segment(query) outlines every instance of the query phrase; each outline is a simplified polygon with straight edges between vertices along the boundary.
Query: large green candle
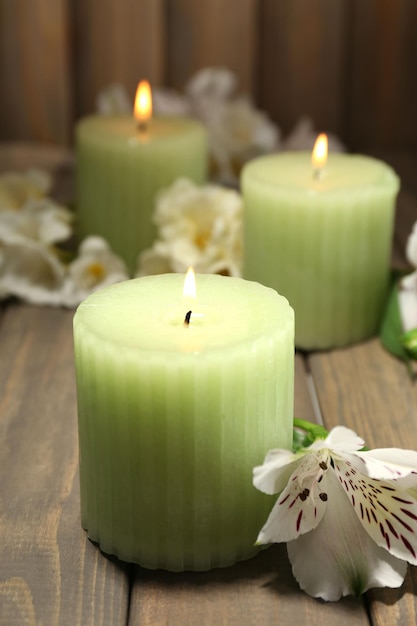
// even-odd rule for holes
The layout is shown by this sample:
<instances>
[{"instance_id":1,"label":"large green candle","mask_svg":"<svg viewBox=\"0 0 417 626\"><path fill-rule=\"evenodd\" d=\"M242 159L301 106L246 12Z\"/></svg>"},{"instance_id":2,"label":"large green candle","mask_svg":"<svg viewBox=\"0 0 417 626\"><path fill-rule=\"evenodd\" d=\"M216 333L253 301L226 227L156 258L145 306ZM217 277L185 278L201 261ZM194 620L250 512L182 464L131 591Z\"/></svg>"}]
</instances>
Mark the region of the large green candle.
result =
<instances>
[{"instance_id":1,"label":"large green candle","mask_svg":"<svg viewBox=\"0 0 417 626\"><path fill-rule=\"evenodd\" d=\"M116 253L125 259L131 272L135 271L138 253L152 245L156 234L152 219L155 196L160 189L169 186L179 177L183 176L202 184L206 178L208 149L205 129L199 122L184 118L151 118L147 128L139 129L133 117L96 115L82 119L78 124L76 130L76 205L78 221L78 230L81 238L93 234L100 235L107 239Z\"/></svg>"},{"instance_id":2,"label":"large green candle","mask_svg":"<svg viewBox=\"0 0 417 626\"><path fill-rule=\"evenodd\" d=\"M298 347L306 349L339 346L362 340L376 333L383 309L389 283L390 259L395 201L399 186L399 180L391 168L378 160L356 155L331 154L320 175L314 175L310 154L302 152L266 156L250 162L244 169L242 176L242 188L244 199L244 277L272 287L287 297L295 312L295 342Z\"/></svg>"},{"instance_id":3,"label":"large green candle","mask_svg":"<svg viewBox=\"0 0 417 626\"><path fill-rule=\"evenodd\" d=\"M171 274L141 278L114 285L88 297L79 307L74 318L74 328L78 402L82 524L103 551L148 568L162 568L175 571L201 570L228 565L256 554L254 543L270 508L270 501L252 487L252 470L271 446L292 447L294 331L294 314L286 299L260 284L230 277L197 275L197 300L192 303L182 296L183 276ZM183 323L188 310L192 310L189 326Z\"/></svg>"}]
</instances>

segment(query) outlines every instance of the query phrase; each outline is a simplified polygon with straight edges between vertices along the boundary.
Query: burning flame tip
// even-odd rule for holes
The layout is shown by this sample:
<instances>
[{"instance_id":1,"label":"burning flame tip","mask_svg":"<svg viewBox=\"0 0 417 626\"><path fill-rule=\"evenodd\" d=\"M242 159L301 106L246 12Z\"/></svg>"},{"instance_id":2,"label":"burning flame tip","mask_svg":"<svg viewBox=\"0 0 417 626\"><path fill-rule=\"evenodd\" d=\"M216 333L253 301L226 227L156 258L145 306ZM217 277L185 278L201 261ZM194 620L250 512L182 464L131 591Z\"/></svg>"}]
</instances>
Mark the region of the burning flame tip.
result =
<instances>
[{"instance_id":1,"label":"burning flame tip","mask_svg":"<svg viewBox=\"0 0 417 626\"><path fill-rule=\"evenodd\" d=\"M152 95L150 85L148 81L142 80L139 84L136 93L134 107L134 115L136 120L141 123L148 121L152 115Z\"/></svg>"}]
</instances>

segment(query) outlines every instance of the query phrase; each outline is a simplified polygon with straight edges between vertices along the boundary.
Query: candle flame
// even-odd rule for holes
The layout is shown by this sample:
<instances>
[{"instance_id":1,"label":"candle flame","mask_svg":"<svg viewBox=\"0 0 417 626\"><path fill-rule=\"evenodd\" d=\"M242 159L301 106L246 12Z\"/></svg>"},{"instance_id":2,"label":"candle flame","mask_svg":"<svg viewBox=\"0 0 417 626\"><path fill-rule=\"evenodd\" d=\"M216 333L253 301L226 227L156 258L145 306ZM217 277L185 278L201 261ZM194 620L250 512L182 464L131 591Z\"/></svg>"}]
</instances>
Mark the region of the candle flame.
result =
<instances>
[{"instance_id":1,"label":"candle flame","mask_svg":"<svg viewBox=\"0 0 417 626\"><path fill-rule=\"evenodd\" d=\"M150 85L148 81L144 80L139 83L136 93L134 107L134 114L135 118L140 126L146 126L147 123L152 116L152 97Z\"/></svg>"},{"instance_id":2,"label":"candle flame","mask_svg":"<svg viewBox=\"0 0 417 626\"><path fill-rule=\"evenodd\" d=\"M195 300L196 298L196 287L195 274L193 268L189 267L185 276L184 282L183 293L184 298L189 298Z\"/></svg>"},{"instance_id":3,"label":"candle flame","mask_svg":"<svg viewBox=\"0 0 417 626\"><path fill-rule=\"evenodd\" d=\"M312 164L315 171L318 175L326 164L328 153L328 139L326 134L322 133L317 138L313 149L312 156Z\"/></svg>"}]
</instances>

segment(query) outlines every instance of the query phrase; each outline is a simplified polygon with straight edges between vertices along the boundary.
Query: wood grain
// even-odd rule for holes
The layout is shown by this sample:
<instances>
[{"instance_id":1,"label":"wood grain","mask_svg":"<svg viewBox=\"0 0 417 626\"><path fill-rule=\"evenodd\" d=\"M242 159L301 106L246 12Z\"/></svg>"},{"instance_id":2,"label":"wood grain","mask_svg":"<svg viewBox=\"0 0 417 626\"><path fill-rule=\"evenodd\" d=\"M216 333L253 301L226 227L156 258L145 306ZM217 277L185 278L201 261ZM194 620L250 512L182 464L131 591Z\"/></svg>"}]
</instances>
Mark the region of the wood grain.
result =
<instances>
[{"instance_id":1,"label":"wood grain","mask_svg":"<svg viewBox=\"0 0 417 626\"><path fill-rule=\"evenodd\" d=\"M368 620L361 601L347 598L334 605L325 605L301 593L292 575L284 545L275 545L253 558L236 566L204 573L184 573L180 575L166 572L152 572L137 568L135 572L129 626L154 626L169 625L194 626L198 624L205 626L279 626L294 623L315 625L337 626L348 621L351 626L368 626Z\"/></svg>"},{"instance_id":2,"label":"wood grain","mask_svg":"<svg viewBox=\"0 0 417 626\"><path fill-rule=\"evenodd\" d=\"M259 0L210 0L210 2L195 2L195 0L168 0L167 7L167 63L166 74L167 84L180 90L193 73L204 67L227 67L237 75L241 91L252 92L256 60L255 51L257 36L257 5Z\"/></svg>"},{"instance_id":3,"label":"wood grain","mask_svg":"<svg viewBox=\"0 0 417 626\"><path fill-rule=\"evenodd\" d=\"M264 0L262 4L259 39L258 64L258 97L260 105L269 112L285 133L289 132L300 117L307 115L312 118L317 130L337 132L343 139L344 135L346 95L348 3L344 0L281 0L277 3L273 0Z\"/></svg>"},{"instance_id":4,"label":"wood grain","mask_svg":"<svg viewBox=\"0 0 417 626\"><path fill-rule=\"evenodd\" d=\"M417 3L412 0L353 0L353 12L351 41L350 102L349 138L352 149L368 149L378 146L383 148L410 147L417 147L417 82L414 77L417 60Z\"/></svg>"},{"instance_id":5,"label":"wood grain","mask_svg":"<svg viewBox=\"0 0 417 626\"><path fill-rule=\"evenodd\" d=\"M79 522L78 454L71 323L72 312L23 306L8 306L0 327L0 474L2 478L0 492L0 625L5 626L39 626L107 624L111 626L126 623L128 586L127 568L105 558L88 540Z\"/></svg>"},{"instance_id":6,"label":"wood grain","mask_svg":"<svg viewBox=\"0 0 417 626\"><path fill-rule=\"evenodd\" d=\"M113 83L120 83L126 87L132 99L139 81L145 78L156 84L161 84L164 68L164 23L163 0L134 0L74 0L75 69L76 117L91 112L96 109L96 98L99 91Z\"/></svg>"},{"instance_id":7,"label":"wood grain","mask_svg":"<svg viewBox=\"0 0 417 626\"><path fill-rule=\"evenodd\" d=\"M73 109L73 94L71 88L71 59L69 54L70 24L67 0L37 0L29 4L24 0L1 0L0 5L0 82L1 86L0 109L0 138L5 139L18 139L33 138L39 141L52 142L63 145L69 143Z\"/></svg>"}]
</instances>

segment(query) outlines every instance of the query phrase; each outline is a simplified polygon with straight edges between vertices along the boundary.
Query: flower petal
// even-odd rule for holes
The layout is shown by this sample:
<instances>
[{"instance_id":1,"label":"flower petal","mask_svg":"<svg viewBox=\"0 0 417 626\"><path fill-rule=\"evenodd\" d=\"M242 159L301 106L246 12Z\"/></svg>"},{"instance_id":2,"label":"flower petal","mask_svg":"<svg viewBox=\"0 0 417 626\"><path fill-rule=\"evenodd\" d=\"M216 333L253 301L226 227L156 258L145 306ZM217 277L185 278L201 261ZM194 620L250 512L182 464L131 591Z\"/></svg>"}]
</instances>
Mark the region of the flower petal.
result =
<instances>
[{"instance_id":1,"label":"flower petal","mask_svg":"<svg viewBox=\"0 0 417 626\"><path fill-rule=\"evenodd\" d=\"M291 475L301 460L301 455L295 455L290 451L283 449L275 449L268 452L263 464L254 468L253 473L253 483L256 488L267 494L274 494L279 493L284 489L288 482Z\"/></svg>"},{"instance_id":2,"label":"flower petal","mask_svg":"<svg viewBox=\"0 0 417 626\"><path fill-rule=\"evenodd\" d=\"M403 487L406 482L411 486L417 484L417 451L393 448L381 448L362 452L357 452L354 456L359 457L364 463L364 468L359 466L359 470L373 478L395 480L400 482ZM401 480L408 477L408 481Z\"/></svg>"},{"instance_id":3,"label":"flower petal","mask_svg":"<svg viewBox=\"0 0 417 626\"><path fill-rule=\"evenodd\" d=\"M257 543L266 543L290 541L302 534L306 533L317 526L325 513L327 501L327 477L329 473L324 454L306 454L301 459L290 478L287 486L280 495L257 539Z\"/></svg>"},{"instance_id":4,"label":"flower petal","mask_svg":"<svg viewBox=\"0 0 417 626\"><path fill-rule=\"evenodd\" d=\"M358 472L352 463L338 457L333 457L334 471L354 510L362 526L376 544L384 548L396 557L407 561L413 564L417 564L417 503L413 497L394 480L389 481L372 478L363 473Z\"/></svg>"},{"instance_id":5,"label":"flower petal","mask_svg":"<svg viewBox=\"0 0 417 626\"><path fill-rule=\"evenodd\" d=\"M332 429L325 440L318 440L317 443L322 444L320 447L327 447L331 449L337 450L348 451L346 452L360 450L364 445L364 440L360 437L352 430L343 426L337 426ZM310 447L314 447L314 443L313 445Z\"/></svg>"},{"instance_id":6,"label":"flower petal","mask_svg":"<svg viewBox=\"0 0 417 626\"><path fill-rule=\"evenodd\" d=\"M377 546L363 529L332 472L328 472L329 501L322 521L314 530L301 536L287 544L288 555L292 565L293 573L301 588L313 597L319 597L329 601L336 601L342 596L353 594L358 595L373 587L399 587L404 579L407 567L406 563L392 556L385 550Z\"/></svg>"}]
</instances>

